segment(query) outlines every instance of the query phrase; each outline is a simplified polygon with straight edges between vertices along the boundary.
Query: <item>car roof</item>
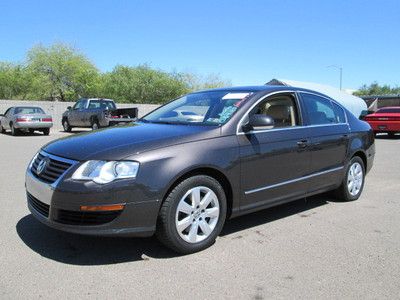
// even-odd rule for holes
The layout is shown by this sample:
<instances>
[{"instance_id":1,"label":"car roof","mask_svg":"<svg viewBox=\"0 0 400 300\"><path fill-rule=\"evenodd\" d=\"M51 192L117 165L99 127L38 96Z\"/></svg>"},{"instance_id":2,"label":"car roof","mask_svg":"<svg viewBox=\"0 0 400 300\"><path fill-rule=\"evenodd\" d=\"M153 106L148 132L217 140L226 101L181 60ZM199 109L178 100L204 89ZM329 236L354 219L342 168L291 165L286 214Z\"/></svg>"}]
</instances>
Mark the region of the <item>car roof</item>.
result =
<instances>
[{"instance_id":1,"label":"car roof","mask_svg":"<svg viewBox=\"0 0 400 300\"><path fill-rule=\"evenodd\" d=\"M225 92L242 92L244 91L257 93L256 92L268 91L270 92L279 91L291 91L295 92L298 91L307 92L311 92L332 99L332 98L326 95L316 91L302 88L288 86L276 85L262 85L260 86L241 86L229 87L210 89L193 92L194 93L198 93L218 91Z\"/></svg>"}]
</instances>

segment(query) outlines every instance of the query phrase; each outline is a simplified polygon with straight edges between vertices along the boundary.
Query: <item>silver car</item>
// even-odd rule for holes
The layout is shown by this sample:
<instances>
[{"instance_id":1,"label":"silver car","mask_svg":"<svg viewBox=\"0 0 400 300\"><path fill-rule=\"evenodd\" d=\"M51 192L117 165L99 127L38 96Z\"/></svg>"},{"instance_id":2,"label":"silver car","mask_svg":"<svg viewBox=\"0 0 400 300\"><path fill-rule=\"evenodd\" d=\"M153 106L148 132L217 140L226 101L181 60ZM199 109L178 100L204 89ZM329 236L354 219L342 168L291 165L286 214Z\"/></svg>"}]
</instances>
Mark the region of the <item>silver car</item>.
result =
<instances>
[{"instance_id":1,"label":"silver car","mask_svg":"<svg viewBox=\"0 0 400 300\"><path fill-rule=\"evenodd\" d=\"M22 132L27 132L34 133L34 131L41 131L45 135L49 135L50 129L53 125L52 116L45 113L42 108L38 107L28 106L18 106L14 107L10 107L4 114L0 114L0 132L5 133L7 129L11 130L11 134L14 136Z\"/></svg>"}]
</instances>

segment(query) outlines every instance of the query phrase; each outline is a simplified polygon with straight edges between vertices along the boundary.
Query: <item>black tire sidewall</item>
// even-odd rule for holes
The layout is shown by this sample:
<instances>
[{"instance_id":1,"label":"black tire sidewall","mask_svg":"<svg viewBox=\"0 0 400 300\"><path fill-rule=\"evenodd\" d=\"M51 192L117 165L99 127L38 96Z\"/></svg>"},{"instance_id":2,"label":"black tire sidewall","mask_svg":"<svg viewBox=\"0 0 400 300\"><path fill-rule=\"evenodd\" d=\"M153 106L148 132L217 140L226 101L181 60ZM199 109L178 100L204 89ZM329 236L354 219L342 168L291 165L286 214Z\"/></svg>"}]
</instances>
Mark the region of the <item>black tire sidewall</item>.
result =
<instances>
[{"instance_id":1,"label":"black tire sidewall","mask_svg":"<svg viewBox=\"0 0 400 300\"><path fill-rule=\"evenodd\" d=\"M167 216L167 224L164 224L170 241L174 244L174 249L181 253L193 253L204 249L212 245L219 234L220 233L225 222L227 208L225 192L217 180L211 177L203 175L198 175L187 179L182 182L168 195L169 201L172 201L170 206L168 207ZM220 213L218 222L212 233L204 240L195 244L189 243L182 239L176 229L175 223L176 211L180 201L187 191L197 186L204 186L209 188L217 195L220 208Z\"/></svg>"},{"instance_id":2,"label":"black tire sidewall","mask_svg":"<svg viewBox=\"0 0 400 300\"><path fill-rule=\"evenodd\" d=\"M65 132L69 132L71 131L71 127L67 118L64 118L62 122L62 125ZM65 122L67 125L68 126L65 126Z\"/></svg>"}]
</instances>

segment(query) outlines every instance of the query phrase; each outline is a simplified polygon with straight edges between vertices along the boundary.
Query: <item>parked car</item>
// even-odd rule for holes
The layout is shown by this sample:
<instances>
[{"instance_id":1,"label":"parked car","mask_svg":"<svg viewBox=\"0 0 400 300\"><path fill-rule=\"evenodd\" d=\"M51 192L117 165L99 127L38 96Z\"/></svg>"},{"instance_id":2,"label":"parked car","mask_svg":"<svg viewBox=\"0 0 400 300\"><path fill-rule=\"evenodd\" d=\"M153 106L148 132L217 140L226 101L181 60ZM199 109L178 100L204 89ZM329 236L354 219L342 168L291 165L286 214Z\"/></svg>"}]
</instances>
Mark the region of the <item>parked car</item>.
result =
<instances>
[{"instance_id":1,"label":"parked car","mask_svg":"<svg viewBox=\"0 0 400 300\"><path fill-rule=\"evenodd\" d=\"M10 107L4 114L0 114L0 132L4 133L8 130L10 130L13 136L20 134L22 132L28 132L33 133L36 131L41 131L45 135L49 135L50 129L53 125L52 116L45 113L43 109L39 107L29 106L18 106L14 107Z\"/></svg>"},{"instance_id":2,"label":"parked car","mask_svg":"<svg viewBox=\"0 0 400 300\"><path fill-rule=\"evenodd\" d=\"M373 165L375 150L373 131L367 123L358 119L334 100L314 91L282 86L262 86L218 89L188 94L157 109L131 125L105 129L64 138L46 145L34 156L26 171L26 186L29 209L38 220L51 227L68 232L93 235L150 236L155 233L162 243L179 253L190 253L204 249L214 242L227 219L312 195L333 190L339 199L346 201L359 199L364 186L364 177ZM164 117L183 107L204 112L200 121L164 121Z\"/></svg>"},{"instance_id":3,"label":"parked car","mask_svg":"<svg viewBox=\"0 0 400 300\"><path fill-rule=\"evenodd\" d=\"M379 109L374 113L364 116L364 120L370 124L375 133L386 133L390 136L394 136L395 133L400 133L400 107L385 107L380 109Z\"/></svg>"},{"instance_id":4,"label":"parked car","mask_svg":"<svg viewBox=\"0 0 400 300\"><path fill-rule=\"evenodd\" d=\"M84 98L77 101L73 107L68 107L68 110L62 115L62 124L65 132L70 132L73 127L90 127L94 130L101 128L123 123L128 123L133 121L137 118L138 112L137 108L116 109L117 108L113 100L109 99L92 98L88 99Z\"/></svg>"}]
</instances>

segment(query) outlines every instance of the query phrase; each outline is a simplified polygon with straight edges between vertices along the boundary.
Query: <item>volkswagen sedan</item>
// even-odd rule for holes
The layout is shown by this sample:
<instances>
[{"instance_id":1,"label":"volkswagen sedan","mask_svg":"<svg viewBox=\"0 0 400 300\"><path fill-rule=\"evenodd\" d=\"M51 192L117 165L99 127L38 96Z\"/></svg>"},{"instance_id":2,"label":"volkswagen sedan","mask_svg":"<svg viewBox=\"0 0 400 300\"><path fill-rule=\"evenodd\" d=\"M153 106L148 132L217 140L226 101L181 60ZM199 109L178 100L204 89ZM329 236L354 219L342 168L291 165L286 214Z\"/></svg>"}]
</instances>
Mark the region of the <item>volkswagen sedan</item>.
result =
<instances>
[{"instance_id":1,"label":"volkswagen sedan","mask_svg":"<svg viewBox=\"0 0 400 300\"><path fill-rule=\"evenodd\" d=\"M207 248L215 241L227 219L301 198L332 190L341 201L357 200L362 193L365 176L372 167L375 152L373 131L367 123L359 120L335 100L314 91L282 86L260 86L217 89L188 94L155 110L132 125L66 137L43 146L33 158L26 171L26 189L29 209L38 220L51 227L61 230L81 234L123 236L150 236L155 234L163 244L180 253L191 253ZM187 111L202 117L196 121L176 118L172 121L166 118L178 111Z\"/></svg>"}]
</instances>

